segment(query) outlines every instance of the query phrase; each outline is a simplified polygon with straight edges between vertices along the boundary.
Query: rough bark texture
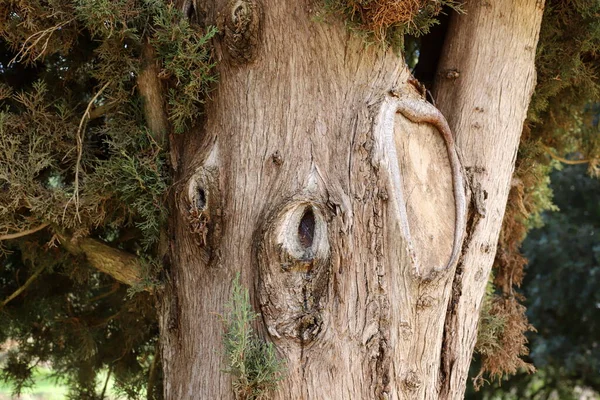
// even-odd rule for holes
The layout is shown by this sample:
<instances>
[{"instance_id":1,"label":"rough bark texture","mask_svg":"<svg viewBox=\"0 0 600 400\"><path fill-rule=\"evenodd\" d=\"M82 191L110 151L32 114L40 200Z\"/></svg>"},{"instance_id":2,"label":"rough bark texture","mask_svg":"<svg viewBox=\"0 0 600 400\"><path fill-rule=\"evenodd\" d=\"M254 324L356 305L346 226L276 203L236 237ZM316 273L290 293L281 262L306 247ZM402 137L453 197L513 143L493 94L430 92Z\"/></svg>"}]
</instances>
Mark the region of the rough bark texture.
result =
<instances>
[{"instance_id":1,"label":"rough bark texture","mask_svg":"<svg viewBox=\"0 0 600 400\"><path fill-rule=\"evenodd\" d=\"M62 245L68 251L75 255L84 255L91 266L111 276L118 281L127 285L134 286L139 286L142 282L144 273L143 268L138 258L134 255L107 245L100 241L90 238L74 239L63 233L57 233Z\"/></svg>"},{"instance_id":2,"label":"rough bark texture","mask_svg":"<svg viewBox=\"0 0 600 400\"><path fill-rule=\"evenodd\" d=\"M459 146L469 165L484 167L489 181L479 182L488 194L486 218L472 227L465 261L442 272L434 273L449 260L453 244L455 208L448 154L439 133L432 125L414 123L398 114L392 123L379 123L391 89L410 90L408 71L401 57L376 46L366 47L340 24L316 23L306 2L267 0L240 8L239 1L211 1L200 11L204 19L242 27L243 10L251 10L251 38L248 58L229 52L232 41L217 41L219 80L200 127L172 144L180 165L171 232L171 276L160 312L166 399L233 399L230 377L223 372L222 326L219 316L228 300L233 277L239 272L262 318L257 328L265 339L273 342L287 366L287 376L269 399L461 399L475 336L477 314L500 225L520 131L531 90L534 51L541 10L517 2L497 1L495 6L473 6L467 18L478 18L476 23L498 30L495 11L506 9L501 32L492 44L489 32L474 31L465 43L476 48L487 64L458 65L466 71L499 71L487 80L490 86L452 88L464 103L472 91L485 97L484 113L475 113L468 102L455 109L444 108L453 128L459 130ZM473 131L474 121L484 125L489 142L478 143L483 127ZM531 79L508 80L511 71L520 71ZM450 101L438 94L443 105Z\"/></svg>"},{"instance_id":3,"label":"rough bark texture","mask_svg":"<svg viewBox=\"0 0 600 400\"><path fill-rule=\"evenodd\" d=\"M469 2L468 13L453 20L449 30L435 88L437 105L447 118L456 135L456 141L463 158L463 164L470 176L473 202L469 237L463 248L463 258L453 286L453 297L449 306L444 337L441 398L462 399L473 349L476 341L477 319L486 284L494 259L498 237L504 213L519 142L529 102L535 86L536 76L534 65L535 55L544 2L539 0L495 0L497 1Z\"/></svg>"}]
</instances>

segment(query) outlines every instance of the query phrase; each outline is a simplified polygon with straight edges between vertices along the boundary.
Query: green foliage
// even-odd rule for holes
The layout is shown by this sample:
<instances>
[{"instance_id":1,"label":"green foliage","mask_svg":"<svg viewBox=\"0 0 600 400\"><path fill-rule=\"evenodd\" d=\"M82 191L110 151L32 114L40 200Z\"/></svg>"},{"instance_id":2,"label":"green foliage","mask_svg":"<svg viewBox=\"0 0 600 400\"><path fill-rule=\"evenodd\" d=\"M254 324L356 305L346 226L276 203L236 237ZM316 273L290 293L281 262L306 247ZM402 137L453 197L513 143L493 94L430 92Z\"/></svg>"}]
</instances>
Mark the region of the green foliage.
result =
<instances>
[{"instance_id":1,"label":"green foliage","mask_svg":"<svg viewBox=\"0 0 600 400\"><path fill-rule=\"evenodd\" d=\"M516 174L518 178L529 180L532 184L526 186L523 197L526 219L532 216L534 220L529 226L539 226L539 214L551 208L551 194L548 177L552 170L560 164L556 159L556 155L572 154L576 159L587 160L588 173L597 176L600 157L600 139L594 120L598 114L596 103L600 101L600 10L600 3L594 0L561 1L555 0L546 3L536 60L538 83L528 111L528 125L522 140Z\"/></svg>"},{"instance_id":2,"label":"green foliage","mask_svg":"<svg viewBox=\"0 0 600 400\"><path fill-rule=\"evenodd\" d=\"M10 247L11 254L4 259L0 271L0 298L4 298L19 287L19 281L27 278L32 272L40 267L45 267L45 276L34 281L25 296L19 296L0 311L0 343L15 343L16 347L11 349L0 373L1 378L13 384L15 395L33 383L32 376L36 365L51 365L53 374L70 387L69 399L101 399L97 390L101 372L104 368L111 369L115 382L114 390L130 394L129 398L138 398L140 392L145 386L152 359L155 355L158 330L155 321L156 317L151 296L144 291L128 299L125 286L114 282L111 278L86 266L85 259L76 259L57 247L42 249L32 242L21 242L18 247Z\"/></svg>"},{"instance_id":3,"label":"green foliage","mask_svg":"<svg viewBox=\"0 0 600 400\"><path fill-rule=\"evenodd\" d=\"M600 350L597 345L597 340L600 335L600 219L600 181L584 176L585 167L568 167L552 176L556 204L561 209L560 213L545 214L545 224L543 228L531 232L524 244L524 250L530 261L528 278L525 283L525 292L529 298L528 313L533 323L537 325L539 334L532 336L532 358L539 368L554 367L550 372L556 380L573 387L577 384L592 387L600 393Z\"/></svg>"},{"instance_id":4,"label":"green foliage","mask_svg":"<svg viewBox=\"0 0 600 400\"><path fill-rule=\"evenodd\" d=\"M484 387L482 397L488 399L540 399L556 397L562 399L579 399L582 388L590 388L600 394L600 350L597 342L600 335L600 267L600 181L585 176L585 165L567 167L552 174L552 187L556 204L561 211L543 213L544 226L531 231L523 244L523 249L530 262L523 286L523 291L528 300L525 304L530 321L537 328L537 332L528 335L531 343L530 359L539 371L533 375L521 373L490 387Z\"/></svg>"},{"instance_id":5,"label":"green foliage","mask_svg":"<svg viewBox=\"0 0 600 400\"><path fill-rule=\"evenodd\" d=\"M259 338L254 332L252 325L258 315L254 312L250 303L248 291L239 283L239 274L233 282L230 301L226 307L226 312L223 317L224 329L224 344L227 360L227 367L225 371L233 376L233 388L237 398L242 400L263 399L267 392L275 388L277 384L284 377L284 365L278 358L273 345Z\"/></svg>"},{"instance_id":6,"label":"green foliage","mask_svg":"<svg viewBox=\"0 0 600 400\"><path fill-rule=\"evenodd\" d=\"M166 11L156 15L154 19L154 28L155 34L152 41L163 61L163 70L161 74L174 80L174 87L169 90L170 117L176 133L182 133L188 128L187 124L191 121L199 108L203 103L209 89L209 83L216 81L212 71L214 64L210 62L210 50L208 43L217 32L216 27L209 27L204 34L200 33L197 28L190 25L187 19L183 19L172 7L168 7Z\"/></svg>"},{"instance_id":7,"label":"green foliage","mask_svg":"<svg viewBox=\"0 0 600 400\"><path fill-rule=\"evenodd\" d=\"M144 387L151 391L147 398L161 398L161 374L156 355L157 325L153 295L141 290L157 286L167 213L165 204L171 182L166 141L150 134L138 80L146 65L158 64L163 91L172 95L162 106L171 123L165 136L189 128L202 109L202 103L214 79L209 42L216 30L191 25L169 2L154 0L8 0L0 2L0 235L17 233L48 224L46 229L10 241L0 241L0 302L9 297L40 269L42 274L22 293L0 309L0 344L9 338L17 343L7 362L1 365L2 377L13 384L16 393L29 384L34 365L46 362L70 386L70 398L93 399L101 397L97 390L100 371L111 371L116 390L128 398L138 398ZM140 286L128 289L92 268L84 255L68 254L55 232L77 239L88 237L100 240L115 248L138 256L146 274Z\"/></svg>"},{"instance_id":8,"label":"green foliage","mask_svg":"<svg viewBox=\"0 0 600 400\"><path fill-rule=\"evenodd\" d=\"M101 204L104 196L111 192L115 198L115 206L110 212L113 226L126 226L130 223L127 216L139 216L134 222L135 227L139 229L141 234L140 242L146 250L158 240L166 215L166 210L163 204L163 196L167 189L166 166L164 150L158 146L145 127L137 125L131 121L121 121L115 120L106 122L106 125L94 133L100 136L104 134L109 138L105 142L109 156L106 160L97 160L93 176L89 178L89 190L97 195L97 204Z\"/></svg>"},{"instance_id":9,"label":"green foliage","mask_svg":"<svg viewBox=\"0 0 600 400\"><path fill-rule=\"evenodd\" d=\"M530 106L521 142L514 176L496 256L494 285L501 295L519 299L515 287L519 287L523 281L523 269L528 262L520 251L520 246L530 228L542 226L542 214L546 211L555 210L549 176L552 171L563 163L586 163L590 175L599 176L600 137L597 124L598 108L596 104L600 102L600 4L595 0L551 0L546 2L536 58L537 84ZM514 320L518 320L523 312L511 302L505 302L515 312ZM484 366L491 365L483 353L480 362ZM512 311L508 309L501 313L508 316ZM510 352L511 357L518 357L518 352Z\"/></svg>"},{"instance_id":10,"label":"green foliage","mask_svg":"<svg viewBox=\"0 0 600 400\"><path fill-rule=\"evenodd\" d=\"M396 50L402 49L405 35L418 37L428 33L431 27L439 23L435 17L443 12L443 8L446 7L462 13L461 2L454 0L442 0L438 1L418 0L399 1L389 0L322 0L322 8L318 16L325 19L330 16L343 18L350 30L364 38L367 43L386 43Z\"/></svg>"},{"instance_id":11,"label":"green foliage","mask_svg":"<svg viewBox=\"0 0 600 400\"><path fill-rule=\"evenodd\" d=\"M38 79L31 89L7 82L3 85L0 121L0 139L6 150L0 160L0 184L5 186L0 211L0 232L18 232L45 221L76 230L76 235L88 235L93 229L135 226L139 229L142 247L146 249L158 240L160 228L165 220L165 209L162 204L168 178L165 151L148 134L135 81L141 65L141 47L146 40L156 46L165 79L172 76L169 105L165 105L175 131L182 131L198 113L209 84L213 80L208 42L216 31L210 27L206 35L197 27L193 27L170 5L151 0L133 0L105 1L78 0L50 2L8 2L0 7L7 29L0 29L0 35L17 55L11 61L37 62L33 80ZM92 110L104 110L104 114L88 120L83 114L89 102ZM107 88L91 103L101 86ZM84 50L74 47L78 42L88 46ZM62 44L54 43L55 34L60 36ZM10 69L4 74L9 79ZM4 61L2 65L15 65Z\"/></svg>"},{"instance_id":12,"label":"green foliage","mask_svg":"<svg viewBox=\"0 0 600 400\"><path fill-rule=\"evenodd\" d=\"M67 389L52 375L52 371L44 367L36 367L32 374L32 379L35 383L35 385L27 390L27 395L23 396L24 398L28 395L34 398L42 398L45 400L64 400L67 394ZM0 380L0 396L9 397L12 392L12 388L6 385Z\"/></svg>"},{"instance_id":13,"label":"green foliage","mask_svg":"<svg viewBox=\"0 0 600 400\"><path fill-rule=\"evenodd\" d=\"M490 283L488 283L481 310L481 316L479 322L476 348L478 353L483 354L493 354L499 350L501 345L497 339L504 333L506 321L503 315L495 315L491 312L494 298L494 286Z\"/></svg>"},{"instance_id":14,"label":"green foliage","mask_svg":"<svg viewBox=\"0 0 600 400\"><path fill-rule=\"evenodd\" d=\"M19 231L48 221L66 228L83 230L102 225L123 226L136 225L142 233L141 242L147 244L155 243L166 214L161 200L167 187L164 154L150 138L140 121L116 117L88 130L90 136L104 138L104 143L90 143L88 152L84 153L82 174L80 187L82 198L80 207L76 210L70 202L74 188L66 183L72 179L72 169L76 161L74 138L77 132L77 116L59 99L48 97L47 85L42 81L36 81L31 92L22 92L12 96L14 112L0 112L0 144L3 150L0 156L0 183L5 189L0 195L0 220L3 232ZM104 147L102 157L98 157L94 145Z\"/></svg>"}]
</instances>

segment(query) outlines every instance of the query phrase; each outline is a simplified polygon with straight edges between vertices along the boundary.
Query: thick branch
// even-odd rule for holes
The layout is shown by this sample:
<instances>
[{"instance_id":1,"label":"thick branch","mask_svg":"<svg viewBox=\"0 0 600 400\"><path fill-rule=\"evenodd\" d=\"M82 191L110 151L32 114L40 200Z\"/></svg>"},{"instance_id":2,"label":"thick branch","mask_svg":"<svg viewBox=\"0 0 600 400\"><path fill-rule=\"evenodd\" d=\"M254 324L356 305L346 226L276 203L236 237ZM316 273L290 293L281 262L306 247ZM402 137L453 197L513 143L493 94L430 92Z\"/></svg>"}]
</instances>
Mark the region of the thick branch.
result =
<instances>
[{"instance_id":1,"label":"thick branch","mask_svg":"<svg viewBox=\"0 0 600 400\"><path fill-rule=\"evenodd\" d=\"M470 169L470 186L473 202L468 225L466 244L451 289L451 297L447 305L440 370L438 399L455 399L464 398L467 377L477 336L477 318L495 256L519 143L531 96L535 86L535 58L538 35L543 14L544 1L514 0L497 0L493 2L470 2L467 14L453 15L447 35L434 89L438 107L448 119L449 125L456 134L456 141L464 165ZM511 68L505 68L508 61Z\"/></svg>"},{"instance_id":2,"label":"thick branch","mask_svg":"<svg viewBox=\"0 0 600 400\"><path fill-rule=\"evenodd\" d=\"M153 139L161 145L165 142L166 133L168 128L168 123L164 107L165 102L163 96L162 85L159 76L160 70L156 60L154 48L147 42L143 44L142 55L142 67L137 82L139 91L144 101L144 106L145 118Z\"/></svg>"},{"instance_id":3,"label":"thick branch","mask_svg":"<svg viewBox=\"0 0 600 400\"><path fill-rule=\"evenodd\" d=\"M18 296L30 286L37 278L42 272L45 268L45 264L35 271L33 275L20 287L8 297L0 304L0 309L4 308L8 303Z\"/></svg>"},{"instance_id":4,"label":"thick branch","mask_svg":"<svg viewBox=\"0 0 600 400\"><path fill-rule=\"evenodd\" d=\"M85 255L89 263L95 268L111 276L116 280L120 282L131 286L140 284L142 280L143 272L142 266L138 258L131 254L107 245L98 240L90 238L74 239L59 233L59 237L66 250L75 255Z\"/></svg>"}]
</instances>

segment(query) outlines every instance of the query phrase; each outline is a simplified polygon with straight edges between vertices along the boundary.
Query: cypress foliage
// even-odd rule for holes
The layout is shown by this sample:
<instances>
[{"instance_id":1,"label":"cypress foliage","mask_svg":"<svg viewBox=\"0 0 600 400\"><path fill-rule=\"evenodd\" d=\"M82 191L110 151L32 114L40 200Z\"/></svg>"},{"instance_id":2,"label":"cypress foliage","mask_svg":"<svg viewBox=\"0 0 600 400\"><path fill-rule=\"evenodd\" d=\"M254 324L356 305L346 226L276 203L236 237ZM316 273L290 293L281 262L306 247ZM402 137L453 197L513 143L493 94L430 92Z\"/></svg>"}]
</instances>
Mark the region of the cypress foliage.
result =
<instances>
[{"instance_id":1,"label":"cypress foliage","mask_svg":"<svg viewBox=\"0 0 600 400\"><path fill-rule=\"evenodd\" d=\"M149 399L162 397L157 341L158 331L153 297L160 272L160 239L168 215L164 203L171 179L164 141L150 130L142 92L138 80L147 63L159 65L160 84L170 93L165 105L170 130L180 132L193 123L193 116L201 114L203 101L214 79L209 41L216 29L193 26L172 6L160 0L10 0L0 3L0 235L3 239L32 231L27 235L0 242L0 344L9 339L16 343L2 367L1 377L13 383L16 394L29 385L35 366L49 362L56 374L71 387L70 398L95 399L103 397L99 373L104 370L115 380L115 389L129 398L137 398L146 387ZM132 290L94 268L80 244L91 238L138 257L141 279ZM145 59L144 47L149 42L157 59Z\"/></svg>"},{"instance_id":2,"label":"cypress foliage","mask_svg":"<svg viewBox=\"0 0 600 400\"><path fill-rule=\"evenodd\" d=\"M529 230L542 225L542 212L557 210L552 201L553 195L550 186L550 173L563 164L586 164L589 176L600 176L600 132L598 124L600 92L600 4L596 0L548 0L546 4L536 58L537 84L530 106L520 145L512 187L510 193L494 266L493 284L496 289L489 293L482 314L479 342L476 347L482 366L475 386L481 385L486 374L498 379L507 374L515 374L519 369L531 371L532 366L520 358L528 354L525 331L533 329L526 320L525 307L518 305L525 299L516 289L521 286L527 259L521 254L520 247Z\"/></svg>"},{"instance_id":3,"label":"cypress foliage","mask_svg":"<svg viewBox=\"0 0 600 400\"><path fill-rule=\"evenodd\" d=\"M322 0L321 17L340 17L344 19L349 29L364 38L367 43L386 43L396 50L404 49L404 36L408 35L416 37L429 33L431 27L439 23L438 15L449 10L462 11L462 2L454 0L441 0L437 1L423 0L408 0L404 1L384 0Z\"/></svg>"},{"instance_id":4,"label":"cypress foliage","mask_svg":"<svg viewBox=\"0 0 600 400\"><path fill-rule=\"evenodd\" d=\"M0 236L6 238L19 232L31 234L0 242L0 344L9 338L16 342L0 375L14 384L16 394L30 383L34 366L50 361L58 376L69 381L72 399L100 399L98 373L104 368L115 378L116 388L131 399L146 387L150 399L161 395L152 289L160 285L160 240L167 216L164 204L171 171L164 142L151 130L138 79L150 61L159 65L160 84L169 95L165 102L169 132L183 132L193 124L213 81L210 41L216 29L192 25L179 11L159 0L6 0L0 3ZM488 320L491 327L478 349L485 372L500 375L527 365L518 358L525 353L523 330L529 327L511 287L520 285L525 260L518 249L528 229L539 224L542 211L553 209L548 175L568 155L570 162L586 162L590 174L597 175L600 146L596 117L599 96L600 4L595 0L547 0L537 58L538 82L525 128L496 261L494 284L489 293L482 329ZM401 49L405 34L418 35L427 33L444 6L460 9L456 1L323 0L322 16L343 16L349 27L370 41L385 42ZM140 257L143 274L138 288L128 294L125 286L95 269L76 243L85 239L94 239ZM148 44L154 52L143 51Z\"/></svg>"}]
</instances>

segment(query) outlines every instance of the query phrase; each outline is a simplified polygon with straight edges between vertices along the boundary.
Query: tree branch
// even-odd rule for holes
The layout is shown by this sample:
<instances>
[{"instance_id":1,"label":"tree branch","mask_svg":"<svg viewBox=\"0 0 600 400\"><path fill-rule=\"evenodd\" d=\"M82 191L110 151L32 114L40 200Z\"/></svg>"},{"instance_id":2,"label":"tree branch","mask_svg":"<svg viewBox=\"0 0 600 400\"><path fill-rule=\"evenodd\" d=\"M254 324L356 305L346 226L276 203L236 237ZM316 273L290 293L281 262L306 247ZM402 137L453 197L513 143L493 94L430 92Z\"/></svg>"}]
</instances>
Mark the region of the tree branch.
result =
<instances>
[{"instance_id":1,"label":"tree branch","mask_svg":"<svg viewBox=\"0 0 600 400\"><path fill-rule=\"evenodd\" d=\"M104 385L101 395L101 400L104 400L106 392L110 378L112 370L112 365L111 365L108 370Z\"/></svg>"},{"instance_id":2,"label":"tree branch","mask_svg":"<svg viewBox=\"0 0 600 400\"><path fill-rule=\"evenodd\" d=\"M28 278L26 282L8 297L0 304L0 309L4 308L8 303L18 296L29 287L42 272L45 268L47 266L43 265L35 271L33 275Z\"/></svg>"},{"instance_id":3,"label":"tree branch","mask_svg":"<svg viewBox=\"0 0 600 400\"><path fill-rule=\"evenodd\" d=\"M74 191L73 195L65 207L65 211L70 201L74 201L76 209L76 215L80 222L79 209L80 204L79 193L79 176L81 161L83 153L83 134L85 129L85 125L90 116L90 111L93 104L103 91L108 87L111 82L107 81L102 87L92 98L88 104L79 124L76 137L77 143L77 158L75 166Z\"/></svg>"},{"instance_id":4,"label":"tree branch","mask_svg":"<svg viewBox=\"0 0 600 400\"><path fill-rule=\"evenodd\" d=\"M138 257L126 252L112 247L98 240L90 238L74 239L62 233L57 233L62 244L66 250L75 255L84 255L92 266L100 271L109 275L119 282L132 286L136 285L140 285L143 279L143 268Z\"/></svg>"},{"instance_id":5,"label":"tree branch","mask_svg":"<svg viewBox=\"0 0 600 400\"><path fill-rule=\"evenodd\" d=\"M110 103L104 104L96 107L92 110L89 113L89 120L92 120L100 117L104 115L118 104L116 102L112 102Z\"/></svg>"},{"instance_id":6,"label":"tree branch","mask_svg":"<svg viewBox=\"0 0 600 400\"><path fill-rule=\"evenodd\" d=\"M45 228L50 224L48 223L44 223L36 227L18 232L9 234L0 235L0 241L8 240L18 238L32 234L41 230Z\"/></svg>"},{"instance_id":7,"label":"tree branch","mask_svg":"<svg viewBox=\"0 0 600 400\"><path fill-rule=\"evenodd\" d=\"M565 164L572 165L586 164L590 162L590 160L588 159L574 160L569 160L560 156L556 155L550 148L542 144L542 146L548 155L552 158Z\"/></svg>"},{"instance_id":8,"label":"tree branch","mask_svg":"<svg viewBox=\"0 0 600 400\"><path fill-rule=\"evenodd\" d=\"M148 127L153 138L160 146L163 146L166 140L166 134L169 126L164 106L165 104L163 93L162 83L159 77L160 69L157 63L154 49L150 43L144 42L142 50L142 67L137 80L138 89L144 101L144 109L145 117Z\"/></svg>"},{"instance_id":9,"label":"tree branch","mask_svg":"<svg viewBox=\"0 0 600 400\"><path fill-rule=\"evenodd\" d=\"M35 48L41 40L46 38L38 55L31 60L33 62L44 55L49 43L49 41L53 33L61 29L66 25L76 20L72 18L68 20L46 29L34 33L25 40L20 50L14 58L7 64L10 66L23 60L27 55L32 54Z\"/></svg>"}]
</instances>

